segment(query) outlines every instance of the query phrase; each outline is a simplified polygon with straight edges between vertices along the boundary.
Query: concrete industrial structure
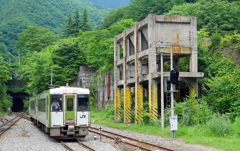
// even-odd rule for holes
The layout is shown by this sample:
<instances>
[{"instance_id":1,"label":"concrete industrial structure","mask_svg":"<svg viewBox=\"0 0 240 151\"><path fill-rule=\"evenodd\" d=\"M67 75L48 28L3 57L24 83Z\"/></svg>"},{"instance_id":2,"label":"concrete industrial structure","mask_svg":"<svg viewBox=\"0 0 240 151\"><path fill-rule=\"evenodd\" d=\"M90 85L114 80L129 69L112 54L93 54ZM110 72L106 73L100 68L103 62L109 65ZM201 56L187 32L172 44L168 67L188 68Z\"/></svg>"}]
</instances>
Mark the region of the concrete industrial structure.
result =
<instances>
[{"instance_id":1,"label":"concrete industrial structure","mask_svg":"<svg viewBox=\"0 0 240 151\"><path fill-rule=\"evenodd\" d=\"M122 33L114 37L114 93L115 115L115 121L120 123L121 117L121 99L123 95L124 105L124 123L131 123L131 93L135 91L135 116L138 121L142 121L143 113L142 114L144 90L148 92L147 94L149 102L150 119L155 120L159 118L159 111L158 107L160 95L160 84L160 75L155 71L160 71L160 57L158 52L160 48L156 47L160 44L156 41L162 40L169 41L172 46L175 69L179 69L181 65L179 60L184 57L188 57L189 61L189 71L185 72L179 72L179 81L183 80L187 82L190 87L190 91L194 90L198 96L198 78L203 77L203 73L198 72L198 61L197 38L197 19L195 16L185 17L179 16L159 15L149 14L147 18L137 23L132 27L123 31ZM166 66L169 64L171 47L162 49L165 51L163 60L164 64L164 78L170 76L170 69L166 70ZM179 97L179 94L174 97Z\"/></svg>"}]
</instances>

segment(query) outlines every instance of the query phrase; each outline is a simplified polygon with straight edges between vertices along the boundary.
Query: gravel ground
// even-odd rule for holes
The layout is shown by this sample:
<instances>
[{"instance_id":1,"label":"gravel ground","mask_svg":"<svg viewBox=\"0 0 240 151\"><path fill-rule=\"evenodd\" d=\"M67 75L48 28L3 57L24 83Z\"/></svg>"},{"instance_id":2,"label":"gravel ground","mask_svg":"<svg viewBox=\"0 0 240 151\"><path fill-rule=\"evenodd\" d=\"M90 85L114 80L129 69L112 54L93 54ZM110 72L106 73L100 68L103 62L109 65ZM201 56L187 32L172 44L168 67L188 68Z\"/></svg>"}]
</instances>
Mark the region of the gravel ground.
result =
<instances>
[{"instance_id":1,"label":"gravel ground","mask_svg":"<svg viewBox=\"0 0 240 151\"><path fill-rule=\"evenodd\" d=\"M0 151L67 151L59 142L54 139L50 138L49 135L44 132L31 122L24 119L22 119L17 122L18 123L5 133L0 139ZM113 132L140 140L159 145L179 151L219 151L218 149L212 148L207 147L199 145L185 144L179 139L172 141L171 139L167 139L160 136L151 135L147 134L143 134L130 131L123 130L107 127L102 125L103 131L105 130ZM89 134L84 138L77 139L92 148L98 151L136 151L141 150L122 143L120 144L114 144L114 140L109 139L103 136L100 143L100 137L96 134L89 132ZM89 150L84 148L75 141L73 140L62 140L63 142L75 151L87 151ZM121 140L135 144L136 142L125 139ZM151 149L155 151L161 151L155 148L149 148L149 146L142 146ZM99 128L101 125L93 124L90 126ZM9 120L15 116L6 116L3 118L7 118ZM94 136L96 136L98 140L93 140Z\"/></svg>"},{"instance_id":2,"label":"gravel ground","mask_svg":"<svg viewBox=\"0 0 240 151\"><path fill-rule=\"evenodd\" d=\"M68 150L66 149L58 142L54 139L50 138L49 135L44 132L31 122L27 120L23 119L22 119L17 122L15 126L14 126L2 135L0 139L0 151L64 151ZM94 140L92 135L90 134L84 138L80 139L79 140L89 146L99 151L108 151L106 150L112 151L116 150L112 145L104 143L99 142L98 140ZM73 140L70 141L62 140L63 142L75 151L88 151L90 150L84 148L75 141ZM5 117L5 118L10 119L14 117L14 116Z\"/></svg>"},{"instance_id":3,"label":"gravel ground","mask_svg":"<svg viewBox=\"0 0 240 151\"><path fill-rule=\"evenodd\" d=\"M179 151L223 151L218 149L217 149L200 145L188 144L185 143L180 139L173 140L164 138L160 136L153 135L147 134L143 134L135 132L124 130L117 129L108 127L101 125L95 124L91 124L92 128L93 127L99 128L100 126L104 129L102 130L110 131L116 133L133 138L143 141L151 143L158 145L160 145L167 148L173 149ZM130 150L125 148L125 146L127 145L123 146L122 144L118 146L124 150ZM135 142L124 139L124 141L128 141L131 143L137 143ZM131 148L131 150L138 150L135 148ZM108 138L104 138L105 141ZM150 149L154 150L154 148L150 148ZM107 135L110 135L106 133L104 133ZM149 147L146 146L146 148L149 148ZM113 142L112 145L114 146ZM156 148L155 151L157 151ZM110 140L109 138L108 140Z\"/></svg>"}]
</instances>

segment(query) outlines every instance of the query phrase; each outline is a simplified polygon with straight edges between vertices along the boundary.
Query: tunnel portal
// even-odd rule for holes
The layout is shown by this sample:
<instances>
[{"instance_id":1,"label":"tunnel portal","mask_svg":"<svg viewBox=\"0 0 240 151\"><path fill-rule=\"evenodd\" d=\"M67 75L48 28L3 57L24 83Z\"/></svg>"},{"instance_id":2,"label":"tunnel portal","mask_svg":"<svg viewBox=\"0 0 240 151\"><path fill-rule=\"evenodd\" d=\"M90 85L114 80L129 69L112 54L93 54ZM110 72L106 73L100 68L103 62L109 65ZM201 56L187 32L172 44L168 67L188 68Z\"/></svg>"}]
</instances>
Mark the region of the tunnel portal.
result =
<instances>
[{"instance_id":1,"label":"tunnel portal","mask_svg":"<svg viewBox=\"0 0 240 151\"><path fill-rule=\"evenodd\" d=\"M24 105L23 100L20 98L14 98L13 101L12 112L19 112L23 111Z\"/></svg>"}]
</instances>

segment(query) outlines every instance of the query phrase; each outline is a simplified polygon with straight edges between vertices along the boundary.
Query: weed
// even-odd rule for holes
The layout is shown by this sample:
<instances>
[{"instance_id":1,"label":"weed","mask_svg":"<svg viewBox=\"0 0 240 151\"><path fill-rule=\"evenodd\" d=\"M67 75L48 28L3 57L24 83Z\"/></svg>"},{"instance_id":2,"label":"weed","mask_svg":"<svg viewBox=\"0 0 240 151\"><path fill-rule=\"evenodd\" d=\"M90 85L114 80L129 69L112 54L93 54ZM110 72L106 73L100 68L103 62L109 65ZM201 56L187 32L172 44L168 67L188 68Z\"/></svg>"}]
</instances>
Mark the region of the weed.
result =
<instances>
[{"instance_id":1,"label":"weed","mask_svg":"<svg viewBox=\"0 0 240 151\"><path fill-rule=\"evenodd\" d=\"M230 132L231 130L231 123L229 119L224 115L214 114L210 120L208 122L207 120L207 125L213 133L214 133L220 136L224 136Z\"/></svg>"}]
</instances>

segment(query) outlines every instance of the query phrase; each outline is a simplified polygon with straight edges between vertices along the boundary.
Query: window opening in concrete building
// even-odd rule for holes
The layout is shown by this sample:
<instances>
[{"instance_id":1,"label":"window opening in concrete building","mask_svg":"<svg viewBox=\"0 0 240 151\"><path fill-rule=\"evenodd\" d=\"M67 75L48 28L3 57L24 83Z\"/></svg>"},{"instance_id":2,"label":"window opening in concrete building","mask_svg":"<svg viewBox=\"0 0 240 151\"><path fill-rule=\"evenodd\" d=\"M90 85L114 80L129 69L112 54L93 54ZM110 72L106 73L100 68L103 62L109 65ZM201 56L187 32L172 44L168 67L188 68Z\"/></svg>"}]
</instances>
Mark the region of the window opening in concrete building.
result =
<instances>
[{"instance_id":1,"label":"window opening in concrete building","mask_svg":"<svg viewBox=\"0 0 240 151\"><path fill-rule=\"evenodd\" d=\"M134 78L135 74L135 63L128 63L128 78Z\"/></svg>"},{"instance_id":2,"label":"window opening in concrete building","mask_svg":"<svg viewBox=\"0 0 240 151\"><path fill-rule=\"evenodd\" d=\"M148 63L148 58L141 60L142 68L142 75L147 75L149 72L148 68L149 70Z\"/></svg>"},{"instance_id":3,"label":"window opening in concrete building","mask_svg":"<svg viewBox=\"0 0 240 151\"><path fill-rule=\"evenodd\" d=\"M140 31L141 33L141 51L143 51L147 49L148 49L148 42L142 31Z\"/></svg>"},{"instance_id":4,"label":"window opening in concrete building","mask_svg":"<svg viewBox=\"0 0 240 151\"><path fill-rule=\"evenodd\" d=\"M129 47L129 56L134 55L135 54L134 50L134 46L132 41L129 37L128 39L129 43L128 49Z\"/></svg>"},{"instance_id":5,"label":"window opening in concrete building","mask_svg":"<svg viewBox=\"0 0 240 151\"><path fill-rule=\"evenodd\" d=\"M179 59L179 67L177 67L181 69L178 69L182 72L189 72L190 62L189 64L190 60L190 57L188 56L184 57L183 57ZM175 64L177 66L178 66L176 62Z\"/></svg>"},{"instance_id":6,"label":"window opening in concrete building","mask_svg":"<svg viewBox=\"0 0 240 151\"><path fill-rule=\"evenodd\" d=\"M119 71L119 80L123 80L123 65L121 65L118 67Z\"/></svg>"},{"instance_id":7,"label":"window opening in concrete building","mask_svg":"<svg viewBox=\"0 0 240 151\"><path fill-rule=\"evenodd\" d=\"M119 44L119 49L120 55L120 59L123 59L123 49L121 44Z\"/></svg>"}]
</instances>

